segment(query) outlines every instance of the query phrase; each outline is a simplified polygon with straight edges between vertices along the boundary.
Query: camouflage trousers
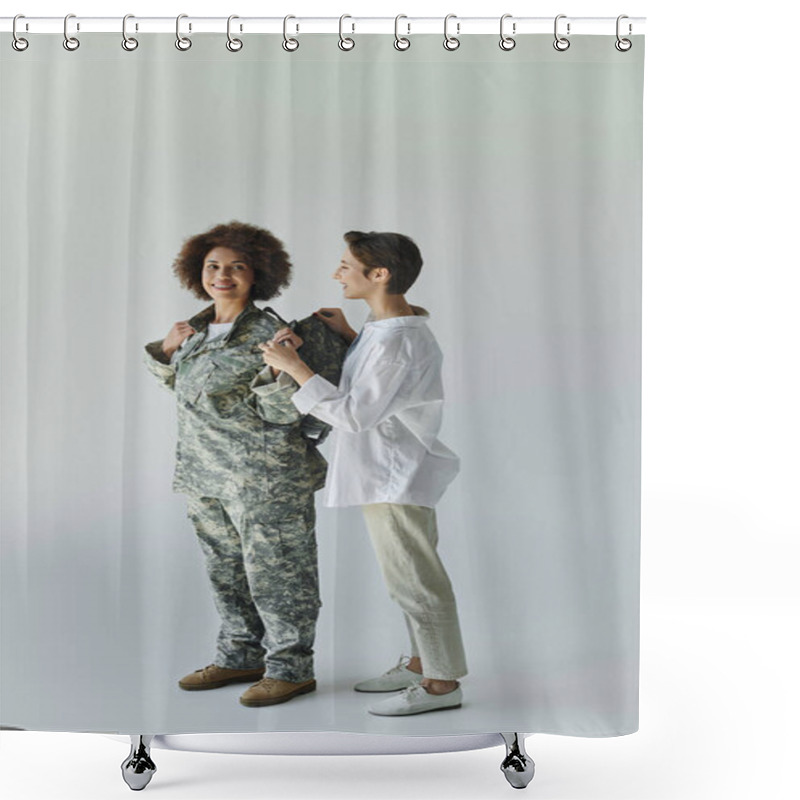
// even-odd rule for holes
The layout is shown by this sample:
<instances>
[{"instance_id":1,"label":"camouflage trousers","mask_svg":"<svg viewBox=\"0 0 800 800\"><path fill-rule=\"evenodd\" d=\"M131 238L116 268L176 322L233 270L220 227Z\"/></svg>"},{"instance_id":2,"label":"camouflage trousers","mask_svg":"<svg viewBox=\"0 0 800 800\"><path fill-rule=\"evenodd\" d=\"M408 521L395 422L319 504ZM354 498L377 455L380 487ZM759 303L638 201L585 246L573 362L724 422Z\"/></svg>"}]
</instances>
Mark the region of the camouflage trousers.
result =
<instances>
[{"instance_id":1,"label":"camouflage trousers","mask_svg":"<svg viewBox=\"0 0 800 800\"><path fill-rule=\"evenodd\" d=\"M216 665L233 669L259 668L266 663L266 676L300 683L314 677L313 656L316 623L320 607L315 520L314 494L299 496L288 514L285 504L278 510L277 504L188 496L188 512L206 559L206 565L221 623L217 641Z\"/></svg>"}]
</instances>

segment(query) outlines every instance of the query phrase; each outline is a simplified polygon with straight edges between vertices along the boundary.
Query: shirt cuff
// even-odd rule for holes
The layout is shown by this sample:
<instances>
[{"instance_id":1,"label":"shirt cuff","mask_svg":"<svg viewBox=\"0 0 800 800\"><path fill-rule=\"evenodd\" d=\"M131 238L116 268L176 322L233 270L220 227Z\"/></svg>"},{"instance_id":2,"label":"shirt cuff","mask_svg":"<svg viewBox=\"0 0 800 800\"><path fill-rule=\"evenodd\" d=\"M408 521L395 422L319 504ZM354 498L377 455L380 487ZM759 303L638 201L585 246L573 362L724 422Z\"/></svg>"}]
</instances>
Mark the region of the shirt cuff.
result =
<instances>
[{"instance_id":1,"label":"shirt cuff","mask_svg":"<svg viewBox=\"0 0 800 800\"><path fill-rule=\"evenodd\" d=\"M338 391L337 387L318 374L315 375L305 382L291 398L296 408L303 414L311 413L312 409L320 402L326 399L334 394Z\"/></svg>"}]
</instances>

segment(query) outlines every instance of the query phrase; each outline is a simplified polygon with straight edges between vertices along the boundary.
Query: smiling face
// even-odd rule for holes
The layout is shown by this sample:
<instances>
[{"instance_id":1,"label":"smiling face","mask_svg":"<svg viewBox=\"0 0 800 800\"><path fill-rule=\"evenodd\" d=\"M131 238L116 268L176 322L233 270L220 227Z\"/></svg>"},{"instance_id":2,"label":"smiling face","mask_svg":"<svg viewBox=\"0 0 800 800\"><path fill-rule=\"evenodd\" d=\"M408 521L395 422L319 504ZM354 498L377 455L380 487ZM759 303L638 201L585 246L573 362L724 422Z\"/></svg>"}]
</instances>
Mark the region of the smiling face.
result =
<instances>
[{"instance_id":1,"label":"smiling face","mask_svg":"<svg viewBox=\"0 0 800 800\"><path fill-rule=\"evenodd\" d=\"M388 270L380 267L371 269L368 275L363 274L366 268L352 253L347 246L339 265L332 277L342 285L344 297L348 299L368 299L384 291L386 282L388 278Z\"/></svg>"},{"instance_id":2,"label":"smiling face","mask_svg":"<svg viewBox=\"0 0 800 800\"><path fill-rule=\"evenodd\" d=\"M202 277L203 288L215 302L220 300L237 302L244 304L249 298L251 288L255 281L255 275L252 267L247 264L240 253L227 247L219 246L209 251L206 255L203 262Z\"/></svg>"}]
</instances>

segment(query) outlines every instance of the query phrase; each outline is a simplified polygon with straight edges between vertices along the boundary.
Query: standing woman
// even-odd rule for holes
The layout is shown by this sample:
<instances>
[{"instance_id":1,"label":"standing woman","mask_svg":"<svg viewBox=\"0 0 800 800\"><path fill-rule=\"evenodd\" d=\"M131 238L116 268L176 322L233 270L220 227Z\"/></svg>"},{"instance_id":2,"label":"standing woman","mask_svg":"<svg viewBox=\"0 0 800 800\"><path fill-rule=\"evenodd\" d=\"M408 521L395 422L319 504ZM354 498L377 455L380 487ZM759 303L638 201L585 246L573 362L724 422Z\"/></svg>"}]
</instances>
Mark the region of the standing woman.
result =
<instances>
[{"instance_id":1,"label":"standing woman","mask_svg":"<svg viewBox=\"0 0 800 800\"><path fill-rule=\"evenodd\" d=\"M239 698L247 706L273 705L314 690L313 648L319 600L314 494L325 482L326 462L315 448L322 425L308 415L299 421L288 394L276 383L276 373L264 365L258 345L271 339L285 324L269 307L261 311L253 301L273 299L290 282L291 264L281 242L265 229L233 221L187 239L172 268L185 288L214 303L189 320L176 322L164 339L146 345L146 365L177 400L178 438L174 490L188 495L188 513L202 548L221 625L214 662L180 679L179 686L186 690L214 689L231 683L258 681ZM312 317L297 324L296 330L304 344L303 355L337 380L347 344Z\"/></svg>"}]
</instances>

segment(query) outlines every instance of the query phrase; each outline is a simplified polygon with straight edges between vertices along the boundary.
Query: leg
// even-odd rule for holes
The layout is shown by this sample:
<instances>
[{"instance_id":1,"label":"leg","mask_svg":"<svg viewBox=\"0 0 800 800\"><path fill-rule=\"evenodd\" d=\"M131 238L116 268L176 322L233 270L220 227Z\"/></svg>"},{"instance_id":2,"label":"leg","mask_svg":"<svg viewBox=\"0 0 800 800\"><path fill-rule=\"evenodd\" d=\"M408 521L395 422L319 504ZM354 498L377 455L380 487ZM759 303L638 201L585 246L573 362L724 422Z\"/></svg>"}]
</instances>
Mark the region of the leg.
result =
<instances>
[{"instance_id":1,"label":"leg","mask_svg":"<svg viewBox=\"0 0 800 800\"><path fill-rule=\"evenodd\" d=\"M525 788L534 777L535 765L532 759L527 755L524 745L524 736L517 733L503 733L502 735L505 741L507 754L501 765L501 769L512 787L520 789Z\"/></svg>"},{"instance_id":2,"label":"leg","mask_svg":"<svg viewBox=\"0 0 800 800\"><path fill-rule=\"evenodd\" d=\"M296 683L312 680L314 676L313 651L317 620L320 606L313 492L299 494L296 488L291 507L276 507L270 502L225 504L242 536L244 560L250 595L260 617L264 631L263 646L266 651L266 677Z\"/></svg>"},{"instance_id":3,"label":"leg","mask_svg":"<svg viewBox=\"0 0 800 800\"><path fill-rule=\"evenodd\" d=\"M157 769L150 757L150 745L153 735L130 735L131 743L131 750L129 756L121 765L123 778L131 789L137 791L144 789L149 783Z\"/></svg>"},{"instance_id":4,"label":"leg","mask_svg":"<svg viewBox=\"0 0 800 800\"><path fill-rule=\"evenodd\" d=\"M450 581L436 550L438 536L434 509L396 504L373 504L362 507L372 542L390 595L404 611L412 640L412 647L417 644L425 678L441 681L453 681L465 675L467 671L455 599Z\"/></svg>"},{"instance_id":5,"label":"leg","mask_svg":"<svg viewBox=\"0 0 800 800\"><path fill-rule=\"evenodd\" d=\"M262 643L264 627L251 595L243 557L241 536L219 499L188 497L188 512L206 559L206 566L212 588L215 604L221 619L221 626L217 640L216 666L246 671L263 666L264 650Z\"/></svg>"}]
</instances>

